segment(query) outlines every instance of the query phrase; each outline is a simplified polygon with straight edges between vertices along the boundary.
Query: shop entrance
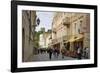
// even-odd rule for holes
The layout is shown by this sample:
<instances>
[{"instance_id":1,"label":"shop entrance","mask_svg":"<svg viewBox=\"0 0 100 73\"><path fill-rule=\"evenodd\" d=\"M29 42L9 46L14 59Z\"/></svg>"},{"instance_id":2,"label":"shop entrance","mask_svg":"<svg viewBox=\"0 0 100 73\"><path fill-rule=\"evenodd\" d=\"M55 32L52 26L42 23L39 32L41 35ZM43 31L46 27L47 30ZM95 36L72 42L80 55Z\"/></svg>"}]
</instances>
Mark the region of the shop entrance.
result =
<instances>
[{"instance_id":1,"label":"shop entrance","mask_svg":"<svg viewBox=\"0 0 100 73\"><path fill-rule=\"evenodd\" d=\"M60 43L58 43L53 46L53 47L59 49L60 51Z\"/></svg>"},{"instance_id":2,"label":"shop entrance","mask_svg":"<svg viewBox=\"0 0 100 73\"><path fill-rule=\"evenodd\" d=\"M77 50L79 47L83 49L83 41L82 40L80 41L75 41L73 47L74 45L74 50Z\"/></svg>"}]
</instances>

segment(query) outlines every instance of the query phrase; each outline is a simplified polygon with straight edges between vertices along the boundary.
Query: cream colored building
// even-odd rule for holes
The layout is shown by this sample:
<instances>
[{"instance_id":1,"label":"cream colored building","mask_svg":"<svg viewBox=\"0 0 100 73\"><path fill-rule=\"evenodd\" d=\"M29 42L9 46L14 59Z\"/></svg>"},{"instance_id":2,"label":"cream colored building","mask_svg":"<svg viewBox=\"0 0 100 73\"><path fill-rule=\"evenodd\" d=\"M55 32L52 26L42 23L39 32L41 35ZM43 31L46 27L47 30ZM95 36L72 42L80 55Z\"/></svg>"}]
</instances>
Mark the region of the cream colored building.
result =
<instances>
[{"instance_id":1,"label":"cream colored building","mask_svg":"<svg viewBox=\"0 0 100 73\"><path fill-rule=\"evenodd\" d=\"M36 23L35 25L36 17L36 12L34 11L28 11L30 10L26 11L28 10L23 10L22 13L22 61L25 62L29 61L29 59L34 53L34 44L33 46L34 42L33 43L34 39L33 37L35 36L33 36L35 28Z\"/></svg>"},{"instance_id":2,"label":"cream colored building","mask_svg":"<svg viewBox=\"0 0 100 73\"><path fill-rule=\"evenodd\" d=\"M65 12L56 12L53 19L52 28L52 46L57 47L60 51L63 47L64 46L65 46L65 49L67 45L67 49L72 51L76 49L75 48L78 46L81 46L83 48L87 47L90 48L90 15L87 13L73 13L69 12L71 13Z\"/></svg>"},{"instance_id":3,"label":"cream colored building","mask_svg":"<svg viewBox=\"0 0 100 73\"><path fill-rule=\"evenodd\" d=\"M67 19L67 23L69 23L69 19L68 18L72 15L70 13L66 13L66 14L61 12L57 12L56 14L55 12L55 15L53 19L52 28L52 44L53 46L58 48L60 51L62 49L64 45L63 46L64 42L63 43L64 39L66 42L68 39L68 37L67 37L70 33L70 31L66 31L69 29L64 25L63 24L65 17Z\"/></svg>"},{"instance_id":4,"label":"cream colored building","mask_svg":"<svg viewBox=\"0 0 100 73\"><path fill-rule=\"evenodd\" d=\"M48 35L47 33L46 42L46 48L49 48L51 45L52 40L51 39L52 36L50 32Z\"/></svg>"},{"instance_id":5,"label":"cream colored building","mask_svg":"<svg viewBox=\"0 0 100 73\"><path fill-rule=\"evenodd\" d=\"M40 34L39 39L39 44L40 48L45 48L46 46L46 39L44 34Z\"/></svg>"},{"instance_id":6,"label":"cream colored building","mask_svg":"<svg viewBox=\"0 0 100 73\"><path fill-rule=\"evenodd\" d=\"M44 33L40 34L39 44L40 48L48 48L50 45L51 41L50 37L51 39L51 32L42 32Z\"/></svg>"}]
</instances>

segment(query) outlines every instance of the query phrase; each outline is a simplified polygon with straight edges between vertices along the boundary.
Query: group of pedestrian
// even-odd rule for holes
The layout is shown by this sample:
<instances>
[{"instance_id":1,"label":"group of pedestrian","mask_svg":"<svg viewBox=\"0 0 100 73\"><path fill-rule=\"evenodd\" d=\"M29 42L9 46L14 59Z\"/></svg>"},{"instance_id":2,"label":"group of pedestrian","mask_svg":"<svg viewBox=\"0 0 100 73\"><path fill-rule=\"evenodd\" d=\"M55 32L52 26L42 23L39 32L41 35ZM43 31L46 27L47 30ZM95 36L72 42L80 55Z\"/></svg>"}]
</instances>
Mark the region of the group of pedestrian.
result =
<instances>
[{"instance_id":1,"label":"group of pedestrian","mask_svg":"<svg viewBox=\"0 0 100 73\"><path fill-rule=\"evenodd\" d=\"M78 47L77 52L78 59L86 58L84 59L89 58L89 48L88 47L82 48L83 47Z\"/></svg>"},{"instance_id":2,"label":"group of pedestrian","mask_svg":"<svg viewBox=\"0 0 100 73\"><path fill-rule=\"evenodd\" d=\"M48 51L50 61L53 55L54 55L55 58L58 58L60 52L58 48L49 48Z\"/></svg>"},{"instance_id":3,"label":"group of pedestrian","mask_svg":"<svg viewBox=\"0 0 100 73\"><path fill-rule=\"evenodd\" d=\"M51 60L54 55L55 58L59 58L58 57L61 51L62 59L63 59L66 53L66 49L64 48L62 48L60 52L59 48L56 47L54 48L49 47L47 52L49 55L49 59ZM77 49L77 58L80 59L85 58L89 58L89 52L87 47L84 48L84 49L80 46L78 46Z\"/></svg>"},{"instance_id":4,"label":"group of pedestrian","mask_svg":"<svg viewBox=\"0 0 100 73\"><path fill-rule=\"evenodd\" d=\"M54 48L53 51L54 56L57 58L58 58L59 54L60 53L58 48Z\"/></svg>"}]
</instances>

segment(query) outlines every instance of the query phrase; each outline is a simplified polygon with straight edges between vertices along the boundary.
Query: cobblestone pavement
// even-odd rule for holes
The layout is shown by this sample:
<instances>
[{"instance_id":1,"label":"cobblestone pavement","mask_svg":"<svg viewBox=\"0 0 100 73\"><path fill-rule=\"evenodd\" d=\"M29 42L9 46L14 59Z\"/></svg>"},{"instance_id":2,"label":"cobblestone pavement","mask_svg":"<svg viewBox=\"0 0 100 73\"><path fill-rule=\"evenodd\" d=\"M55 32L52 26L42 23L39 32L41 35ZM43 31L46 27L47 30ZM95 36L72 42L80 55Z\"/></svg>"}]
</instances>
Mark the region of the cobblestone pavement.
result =
<instances>
[{"instance_id":1,"label":"cobblestone pavement","mask_svg":"<svg viewBox=\"0 0 100 73\"><path fill-rule=\"evenodd\" d=\"M43 53L41 54L42 53L35 55L30 58L30 61L50 61L49 56L49 54L47 53ZM61 54L59 54L58 58L57 56L55 57L56 56L52 54L52 56L51 61L58 60L76 60L78 58L67 57L65 55L63 59Z\"/></svg>"}]
</instances>

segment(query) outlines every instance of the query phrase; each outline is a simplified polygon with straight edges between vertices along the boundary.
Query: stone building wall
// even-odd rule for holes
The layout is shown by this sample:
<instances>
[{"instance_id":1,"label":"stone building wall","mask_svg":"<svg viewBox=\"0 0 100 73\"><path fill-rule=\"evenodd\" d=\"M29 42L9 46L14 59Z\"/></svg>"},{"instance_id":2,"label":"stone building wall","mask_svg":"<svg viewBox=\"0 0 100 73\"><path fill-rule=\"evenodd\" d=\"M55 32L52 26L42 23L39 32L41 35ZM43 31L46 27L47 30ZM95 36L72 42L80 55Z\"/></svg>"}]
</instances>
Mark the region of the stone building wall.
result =
<instances>
[{"instance_id":1,"label":"stone building wall","mask_svg":"<svg viewBox=\"0 0 100 73\"><path fill-rule=\"evenodd\" d=\"M22 61L25 62L29 61L29 58L32 54L33 56L33 46L34 48L33 43L33 35L32 28L33 30L32 25L35 25L36 12L35 11L31 11L23 10L22 13ZM32 17L31 18L31 16L32 16Z\"/></svg>"}]
</instances>

